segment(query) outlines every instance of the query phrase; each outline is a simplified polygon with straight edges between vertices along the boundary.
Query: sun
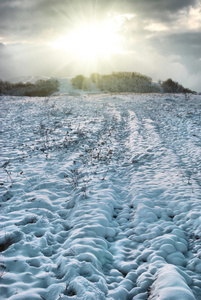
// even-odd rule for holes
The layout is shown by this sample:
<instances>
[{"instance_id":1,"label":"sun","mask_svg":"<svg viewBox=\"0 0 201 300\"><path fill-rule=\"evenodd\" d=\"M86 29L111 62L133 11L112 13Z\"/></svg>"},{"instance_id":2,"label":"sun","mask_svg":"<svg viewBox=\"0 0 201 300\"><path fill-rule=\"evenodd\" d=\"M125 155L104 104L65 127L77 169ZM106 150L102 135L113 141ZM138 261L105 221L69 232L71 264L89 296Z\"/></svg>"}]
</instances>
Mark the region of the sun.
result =
<instances>
[{"instance_id":1,"label":"sun","mask_svg":"<svg viewBox=\"0 0 201 300\"><path fill-rule=\"evenodd\" d=\"M82 26L81 27L65 36L61 37L57 40L52 42L51 45L55 48L63 50L70 53L71 56L78 58L78 57L87 60L93 60L104 57L107 58L116 53L121 52L121 38L118 33L118 29L111 23L103 23L101 24L94 24Z\"/></svg>"}]
</instances>

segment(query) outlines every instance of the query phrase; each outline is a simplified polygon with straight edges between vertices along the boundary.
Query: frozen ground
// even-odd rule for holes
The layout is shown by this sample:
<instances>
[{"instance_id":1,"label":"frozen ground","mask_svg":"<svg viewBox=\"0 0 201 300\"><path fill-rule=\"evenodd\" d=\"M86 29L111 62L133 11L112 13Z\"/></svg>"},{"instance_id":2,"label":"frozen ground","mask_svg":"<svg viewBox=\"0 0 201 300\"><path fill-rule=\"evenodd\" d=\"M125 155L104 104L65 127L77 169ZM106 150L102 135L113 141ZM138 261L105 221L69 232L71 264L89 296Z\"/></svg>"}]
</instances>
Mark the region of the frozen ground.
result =
<instances>
[{"instance_id":1,"label":"frozen ground","mask_svg":"<svg viewBox=\"0 0 201 300\"><path fill-rule=\"evenodd\" d=\"M1 148L0 189L1 193L0 210L1 214L0 259L0 291L1 299L19 300L50 300L69 299L98 300L106 299L113 300L136 299L147 300L201 300L201 106L201 96L167 95L128 95L57 96L45 98L11 97L0 96L1 128Z\"/></svg>"}]
</instances>

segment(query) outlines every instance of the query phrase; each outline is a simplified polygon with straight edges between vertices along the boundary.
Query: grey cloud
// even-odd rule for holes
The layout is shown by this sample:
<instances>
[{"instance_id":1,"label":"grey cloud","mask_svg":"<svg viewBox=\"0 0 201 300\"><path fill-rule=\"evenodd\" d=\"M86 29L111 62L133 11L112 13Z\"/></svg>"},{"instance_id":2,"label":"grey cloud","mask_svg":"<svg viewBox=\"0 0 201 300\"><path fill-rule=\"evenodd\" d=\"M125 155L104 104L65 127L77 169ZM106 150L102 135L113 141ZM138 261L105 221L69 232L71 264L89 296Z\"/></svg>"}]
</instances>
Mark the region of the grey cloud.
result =
<instances>
[{"instance_id":1,"label":"grey cloud","mask_svg":"<svg viewBox=\"0 0 201 300\"><path fill-rule=\"evenodd\" d=\"M172 47L176 53L180 54L189 55L189 54L198 59L201 58L201 32L188 32L184 33L176 34L170 36L167 38L166 39L166 44L169 43L167 44L171 43L172 45Z\"/></svg>"},{"instance_id":2,"label":"grey cloud","mask_svg":"<svg viewBox=\"0 0 201 300\"><path fill-rule=\"evenodd\" d=\"M58 1L48 0L33 1L25 0L16 0L16 5L14 6L12 0L0 1L0 34L12 36L14 32L18 37L23 36L27 36L37 34L39 30L45 30L49 28L55 28L55 30L60 30L65 26L72 26L73 22L84 20L91 20L103 17L110 9L111 11L115 1L100 1L62 0Z\"/></svg>"},{"instance_id":3,"label":"grey cloud","mask_svg":"<svg viewBox=\"0 0 201 300\"><path fill-rule=\"evenodd\" d=\"M132 0L128 0L123 2L121 6L121 10L125 11L127 13L135 13L139 18L143 18L142 21L149 20L157 20L168 23L178 18L178 14L183 11L188 11L189 7L193 7L198 3L200 3L200 0L184 0L180 1L170 0Z\"/></svg>"},{"instance_id":4,"label":"grey cloud","mask_svg":"<svg viewBox=\"0 0 201 300\"><path fill-rule=\"evenodd\" d=\"M180 1L170 0L162 0L164 1L158 0L148 0L150 1L142 0L138 1L133 0L135 1L127 1L133 4L132 5L136 7L140 10L152 12L153 11L161 11L159 12L167 11L175 13L180 10L183 9L184 9L190 6L194 6L195 5L197 1L195 0L184 0Z\"/></svg>"},{"instance_id":5,"label":"grey cloud","mask_svg":"<svg viewBox=\"0 0 201 300\"><path fill-rule=\"evenodd\" d=\"M181 62L183 65L187 66L189 71L193 72L198 71L200 71L201 67L201 32L188 32L184 33L180 33L159 37L161 38L156 38L156 37L150 40L150 42L154 47L159 52L164 56L177 56L177 60Z\"/></svg>"},{"instance_id":6,"label":"grey cloud","mask_svg":"<svg viewBox=\"0 0 201 300\"><path fill-rule=\"evenodd\" d=\"M93 21L94 19L106 17L108 14L123 13L135 13L139 19L143 18L143 21L156 19L161 20L164 22L169 22L177 17L177 15L180 10L187 9L191 6L195 5L199 0L184 0L180 1L170 0L126 0L122 1L118 0L61 0L57 1L53 0L37 0L33 1L27 0L0 0L0 35L7 37L18 39L23 38L29 39L40 35L47 30L51 29L56 32L61 31L68 30L74 23L87 20Z\"/></svg>"}]
</instances>

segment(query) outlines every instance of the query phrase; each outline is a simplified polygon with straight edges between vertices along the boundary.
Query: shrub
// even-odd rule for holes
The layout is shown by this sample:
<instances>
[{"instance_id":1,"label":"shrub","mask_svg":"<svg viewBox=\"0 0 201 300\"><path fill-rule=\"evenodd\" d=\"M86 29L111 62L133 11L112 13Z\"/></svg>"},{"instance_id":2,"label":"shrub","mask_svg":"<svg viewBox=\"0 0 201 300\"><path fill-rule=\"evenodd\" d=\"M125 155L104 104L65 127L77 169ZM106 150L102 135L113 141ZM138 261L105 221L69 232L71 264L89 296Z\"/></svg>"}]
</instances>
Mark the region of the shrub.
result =
<instances>
[{"instance_id":1,"label":"shrub","mask_svg":"<svg viewBox=\"0 0 201 300\"><path fill-rule=\"evenodd\" d=\"M82 89L83 87L83 85L85 78L83 75L77 75L77 76L71 79L71 82L74 88L78 89Z\"/></svg>"},{"instance_id":2,"label":"shrub","mask_svg":"<svg viewBox=\"0 0 201 300\"><path fill-rule=\"evenodd\" d=\"M178 82L174 81L170 78L160 83L163 90L163 92L168 93L196 93L196 92L189 90L191 89L185 88L180 84Z\"/></svg>"}]
</instances>

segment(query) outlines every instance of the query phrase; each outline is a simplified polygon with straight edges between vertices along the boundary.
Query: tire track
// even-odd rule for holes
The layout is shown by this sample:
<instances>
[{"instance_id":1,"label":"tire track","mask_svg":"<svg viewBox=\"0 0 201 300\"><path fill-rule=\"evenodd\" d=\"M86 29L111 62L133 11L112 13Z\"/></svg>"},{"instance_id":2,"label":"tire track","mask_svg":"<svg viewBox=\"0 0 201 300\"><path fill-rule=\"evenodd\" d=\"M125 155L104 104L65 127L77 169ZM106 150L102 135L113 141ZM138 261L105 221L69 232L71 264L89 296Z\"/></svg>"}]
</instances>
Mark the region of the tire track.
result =
<instances>
[{"instance_id":1,"label":"tire track","mask_svg":"<svg viewBox=\"0 0 201 300\"><path fill-rule=\"evenodd\" d=\"M13 144L5 143L5 149L11 149L15 143L20 144L20 131L27 126L23 134L27 142L20 146L23 151L23 163L16 159L16 148L9 153L5 151L6 160L10 157L12 163L9 167L15 180L21 180L20 184L14 184L12 188L12 198L5 200L7 205L3 221L9 230L18 228L19 234L14 232L15 242L4 251L6 275L2 276L3 294L5 298L13 300L22 297L26 298L33 289L32 300L41 299L51 300L60 299L100 300L163 299L165 277L168 288L168 292L178 294L182 285L183 299L199 299L201 286L199 218L200 214L196 201L200 187L193 184L193 188L177 173L181 166L181 152L177 151L178 147L175 143L180 141L180 132L170 131L174 119L157 109L161 102L157 96L133 96L129 95L113 96L102 96L64 99L60 97L46 101L23 103L13 109L8 117L10 125L14 114L24 111L23 119L16 133L12 131ZM172 113L180 113L179 104ZM177 285L172 285L171 277L177 280ZM30 121L30 111L34 119L33 125ZM9 131L5 130L5 137L9 138ZM167 127L162 131L162 121ZM17 261L12 263L17 252ZM165 110L167 104L162 103ZM21 163L23 170L18 167Z\"/></svg>"}]
</instances>

